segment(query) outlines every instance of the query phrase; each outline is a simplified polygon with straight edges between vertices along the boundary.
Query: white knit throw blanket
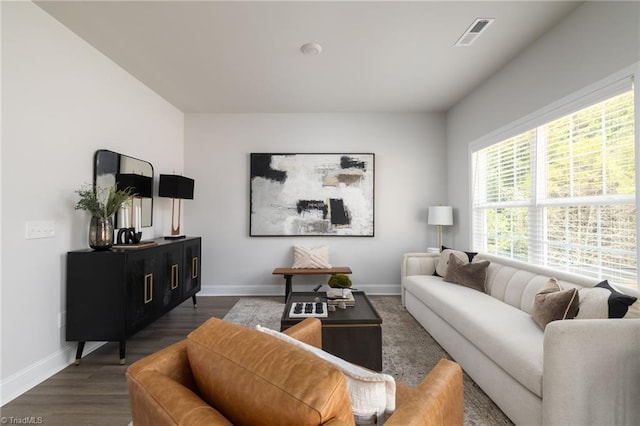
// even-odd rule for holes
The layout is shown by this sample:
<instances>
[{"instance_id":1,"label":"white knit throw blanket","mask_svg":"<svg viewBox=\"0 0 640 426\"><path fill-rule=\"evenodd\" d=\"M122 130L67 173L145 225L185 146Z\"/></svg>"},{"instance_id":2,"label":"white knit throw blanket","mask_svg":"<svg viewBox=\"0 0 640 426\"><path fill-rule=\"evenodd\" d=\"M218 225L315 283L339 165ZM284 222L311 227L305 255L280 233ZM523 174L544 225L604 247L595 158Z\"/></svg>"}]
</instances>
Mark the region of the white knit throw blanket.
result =
<instances>
[{"instance_id":1,"label":"white knit throw blanket","mask_svg":"<svg viewBox=\"0 0 640 426\"><path fill-rule=\"evenodd\" d=\"M389 375L375 372L353 364L313 346L297 340L285 334L257 325L256 329L302 348L329 362L337 367L345 374L347 381L347 387L356 423L364 422L377 421L377 424L382 424L385 418L395 411L395 395L396 387L394 378Z\"/></svg>"}]
</instances>

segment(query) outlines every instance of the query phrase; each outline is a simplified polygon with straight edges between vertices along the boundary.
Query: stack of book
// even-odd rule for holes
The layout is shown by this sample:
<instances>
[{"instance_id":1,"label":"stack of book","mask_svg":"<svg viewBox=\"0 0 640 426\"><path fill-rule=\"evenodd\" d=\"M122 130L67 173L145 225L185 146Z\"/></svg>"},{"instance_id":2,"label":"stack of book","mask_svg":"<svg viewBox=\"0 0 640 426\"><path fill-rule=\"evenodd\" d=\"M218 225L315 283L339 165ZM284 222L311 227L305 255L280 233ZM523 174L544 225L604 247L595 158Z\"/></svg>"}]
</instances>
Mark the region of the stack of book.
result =
<instances>
[{"instance_id":1,"label":"stack of book","mask_svg":"<svg viewBox=\"0 0 640 426\"><path fill-rule=\"evenodd\" d=\"M342 302L347 306L355 306L355 300L351 290L347 289L331 288L327 290L327 305L337 305Z\"/></svg>"}]
</instances>

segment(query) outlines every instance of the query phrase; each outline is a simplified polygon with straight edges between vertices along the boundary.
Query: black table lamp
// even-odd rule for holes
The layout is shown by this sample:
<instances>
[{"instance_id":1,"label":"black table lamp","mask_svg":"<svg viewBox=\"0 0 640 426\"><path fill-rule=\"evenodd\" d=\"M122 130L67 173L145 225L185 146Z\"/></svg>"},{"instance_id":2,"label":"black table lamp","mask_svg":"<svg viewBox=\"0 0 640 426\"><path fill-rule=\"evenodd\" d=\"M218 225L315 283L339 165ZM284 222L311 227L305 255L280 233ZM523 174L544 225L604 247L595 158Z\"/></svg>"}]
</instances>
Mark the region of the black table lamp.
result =
<instances>
[{"instance_id":1,"label":"black table lamp","mask_svg":"<svg viewBox=\"0 0 640 426\"><path fill-rule=\"evenodd\" d=\"M116 189L121 190L132 189L130 214L129 221L130 219L129 226L134 227L134 202L135 198L140 199L140 209L142 209L142 198L152 198L152 192L153 180L151 177L130 173L124 173L122 174L116 174Z\"/></svg>"},{"instance_id":2,"label":"black table lamp","mask_svg":"<svg viewBox=\"0 0 640 426\"><path fill-rule=\"evenodd\" d=\"M161 174L159 178L159 196L162 197L172 198L172 208L171 231L171 235L164 238L167 239L176 239L183 238L186 236L180 234L181 210L181 199L193 199L194 191L194 181L193 179L178 175L165 175ZM178 210L177 215L177 223L175 219L175 204Z\"/></svg>"}]
</instances>

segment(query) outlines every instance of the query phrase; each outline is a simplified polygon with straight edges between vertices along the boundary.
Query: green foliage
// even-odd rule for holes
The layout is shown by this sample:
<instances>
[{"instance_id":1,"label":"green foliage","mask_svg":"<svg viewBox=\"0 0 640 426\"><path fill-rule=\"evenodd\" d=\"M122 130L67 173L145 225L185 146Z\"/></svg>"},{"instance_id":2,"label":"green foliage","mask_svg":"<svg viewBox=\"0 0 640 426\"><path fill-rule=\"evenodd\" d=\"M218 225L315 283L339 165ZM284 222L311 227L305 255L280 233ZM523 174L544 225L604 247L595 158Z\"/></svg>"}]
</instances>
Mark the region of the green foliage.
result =
<instances>
[{"instance_id":1,"label":"green foliage","mask_svg":"<svg viewBox=\"0 0 640 426\"><path fill-rule=\"evenodd\" d=\"M328 284L330 287L335 288L345 287L348 288L352 286L352 283L350 279L347 275L343 274L335 274L329 279Z\"/></svg>"},{"instance_id":2,"label":"green foliage","mask_svg":"<svg viewBox=\"0 0 640 426\"><path fill-rule=\"evenodd\" d=\"M93 217L106 218L110 217L120 209L121 205L131 197L133 192L133 188L127 188L124 190L116 190L115 185L108 188L101 188L94 190L93 186L86 185L75 192L80 196L74 209L88 211Z\"/></svg>"}]
</instances>

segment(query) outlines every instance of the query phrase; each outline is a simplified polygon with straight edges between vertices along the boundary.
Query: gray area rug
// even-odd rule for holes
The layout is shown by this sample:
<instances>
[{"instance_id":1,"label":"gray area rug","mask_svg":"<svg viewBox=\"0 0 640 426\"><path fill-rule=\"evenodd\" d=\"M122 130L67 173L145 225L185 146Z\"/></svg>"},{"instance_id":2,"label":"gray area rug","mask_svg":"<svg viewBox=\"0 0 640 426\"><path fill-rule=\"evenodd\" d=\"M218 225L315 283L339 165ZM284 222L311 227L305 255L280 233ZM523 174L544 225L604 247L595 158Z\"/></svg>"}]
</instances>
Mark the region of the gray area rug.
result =
<instances>
[{"instance_id":1,"label":"gray area rug","mask_svg":"<svg viewBox=\"0 0 640 426\"><path fill-rule=\"evenodd\" d=\"M452 359L402 306L399 296L370 296L370 299L383 320L383 372L391 375L398 380L411 385L417 385L436 364L442 358ZM239 300L224 318L230 322L249 327L254 327L258 324L276 330L280 330L280 320L284 307L281 297L247 297ZM489 398L468 376L464 373L465 425L509 425L513 424Z\"/></svg>"}]
</instances>

